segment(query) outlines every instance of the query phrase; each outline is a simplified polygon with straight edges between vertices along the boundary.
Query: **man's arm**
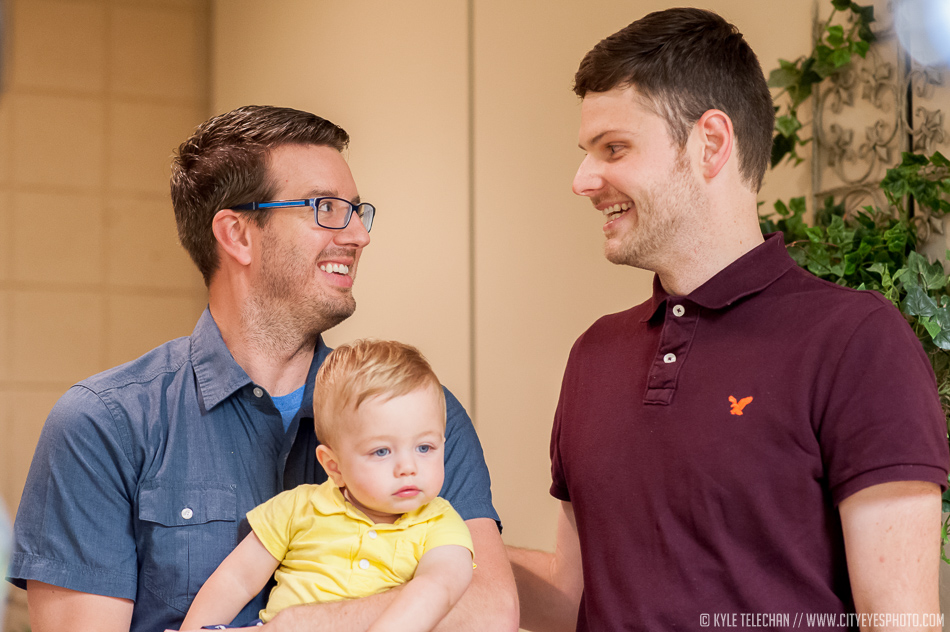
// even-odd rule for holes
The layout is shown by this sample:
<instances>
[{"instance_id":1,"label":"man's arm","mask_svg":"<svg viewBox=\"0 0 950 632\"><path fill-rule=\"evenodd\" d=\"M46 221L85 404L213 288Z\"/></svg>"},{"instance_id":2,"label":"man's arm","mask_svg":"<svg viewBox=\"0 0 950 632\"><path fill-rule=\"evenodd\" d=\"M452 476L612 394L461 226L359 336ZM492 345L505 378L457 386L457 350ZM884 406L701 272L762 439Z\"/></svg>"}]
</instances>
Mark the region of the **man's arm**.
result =
<instances>
[{"instance_id":1,"label":"man's arm","mask_svg":"<svg viewBox=\"0 0 950 632\"><path fill-rule=\"evenodd\" d=\"M79 592L29 579L27 583L27 596L31 631L36 632L60 632L64 629L68 629L72 632L129 632L134 604L131 600Z\"/></svg>"},{"instance_id":2,"label":"man's arm","mask_svg":"<svg viewBox=\"0 0 950 632\"><path fill-rule=\"evenodd\" d=\"M264 546L253 530L225 559L201 588L193 601L181 626L181 630L199 629L203 626L230 623L240 612L264 587L280 563Z\"/></svg>"},{"instance_id":3,"label":"man's arm","mask_svg":"<svg viewBox=\"0 0 950 632\"><path fill-rule=\"evenodd\" d=\"M518 611L516 591L512 574L496 523L489 518L477 518L465 521L473 540L477 566L473 573L471 584L456 605L435 629L439 632L507 632L518 630ZM399 587L365 598L302 606L283 610L263 628L279 632L305 632L331 629L335 632L365 632L405 587Z\"/></svg>"},{"instance_id":4,"label":"man's arm","mask_svg":"<svg viewBox=\"0 0 950 632\"><path fill-rule=\"evenodd\" d=\"M508 551L515 577L520 601L521 625L524 629L542 632L571 631L576 629L578 609L583 589L583 580L579 540L572 503L562 501L558 517L556 545L554 554L538 551L508 547Z\"/></svg>"},{"instance_id":5,"label":"man's arm","mask_svg":"<svg viewBox=\"0 0 950 632\"><path fill-rule=\"evenodd\" d=\"M941 494L937 484L917 481L882 483L863 489L842 501L839 506L851 585L856 611L863 614L913 613L926 614L940 612L938 583L940 558Z\"/></svg>"}]
</instances>

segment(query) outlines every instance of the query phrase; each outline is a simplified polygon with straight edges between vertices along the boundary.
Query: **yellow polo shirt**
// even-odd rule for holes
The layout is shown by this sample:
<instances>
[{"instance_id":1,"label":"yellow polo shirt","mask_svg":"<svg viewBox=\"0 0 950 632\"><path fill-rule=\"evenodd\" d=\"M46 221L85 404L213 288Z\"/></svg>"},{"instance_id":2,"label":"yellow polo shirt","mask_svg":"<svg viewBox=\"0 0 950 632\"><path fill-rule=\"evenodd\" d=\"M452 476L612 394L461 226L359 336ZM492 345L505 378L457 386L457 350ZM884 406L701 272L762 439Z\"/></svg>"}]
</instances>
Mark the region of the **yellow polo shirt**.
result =
<instances>
[{"instance_id":1,"label":"yellow polo shirt","mask_svg":"<svg viewBox=\"0 0 950 632\"><path fill-rule=\"evenodd\" d=\"M247 516L253 530L268 551L281 563L275 574L276 586L272 589L266 608L260 612L260 618L267 623L283 608L313 602L324 602L368 596L402 584L412 579L420 558L426 551L442 545L455 544L473 551L471 536L465 523L448 501L438 497L413 512L400 516L394 524L375 523L345 500L339 488L329 481L320 485L301 485L278 495L250 511Z\"/></svg>"}]
</instances>

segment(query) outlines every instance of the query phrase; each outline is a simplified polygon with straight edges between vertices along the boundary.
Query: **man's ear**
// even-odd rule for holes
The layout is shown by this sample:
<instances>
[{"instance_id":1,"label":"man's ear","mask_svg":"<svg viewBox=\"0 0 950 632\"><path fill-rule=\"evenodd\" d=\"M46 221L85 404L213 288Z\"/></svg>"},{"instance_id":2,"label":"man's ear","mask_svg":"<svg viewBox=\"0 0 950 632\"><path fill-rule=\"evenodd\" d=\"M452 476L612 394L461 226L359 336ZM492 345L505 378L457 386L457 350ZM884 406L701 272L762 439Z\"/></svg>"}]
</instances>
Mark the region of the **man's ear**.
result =
<instances>
[{"instance_id":1,"label":"man's ear","mask_svg":"<svg viewBox=\"0 0 950 632\"><path fill-rule=\"evenodd\" d=\"M716 177L732 156L734 148L734 133L732 121L723 111L712 109L705 112L696 124L696 129L701 147L700 168L705 179L710 180Z\"/></svg>"},{"instance_id":2,"label":"man's ear","mask_svg":"<svg viewBox=\"0 0 950 632\"><path fill-rule=\"evenodd\" d=\"M329 476L337 486L341 488L345 486L340 470L338 461L331 448L323 444L316 447L316 456L321 465Z\"/></svg>"},{"instance_id":3,"label":"man's ear","mask_svg":"<svg viewBox=\"0 0 950 632\"><path fill-rule=\"evenodd\" d=\"M212 223L212 231L221 250L241 265L249 265L252 259L251 250L252 241L250 231L250 222L248 216L229 209L222 209L214 217Z\"/></svg>"}]
</instances>

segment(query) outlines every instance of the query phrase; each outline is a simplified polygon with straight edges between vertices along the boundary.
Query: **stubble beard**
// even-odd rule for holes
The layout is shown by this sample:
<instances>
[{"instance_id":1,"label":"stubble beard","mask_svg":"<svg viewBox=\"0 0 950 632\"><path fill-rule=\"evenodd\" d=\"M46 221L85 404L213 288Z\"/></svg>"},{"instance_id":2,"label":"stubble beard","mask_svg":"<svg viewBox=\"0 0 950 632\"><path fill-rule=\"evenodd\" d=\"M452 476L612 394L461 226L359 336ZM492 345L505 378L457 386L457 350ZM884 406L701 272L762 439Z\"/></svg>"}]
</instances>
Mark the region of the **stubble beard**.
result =
<instances>
[{"instance_id":1,"label":"stubble beard","mask_svg":"<svg viewBox=\"0 0 950 632\"><path fill-rule=\"evenodd\" d=\"M663 264L664 255L675 252L678 238L683 237L689 223L696 221L705 205L705 198L689 169L687 158L684 151L678 155L666 181L656 183L641 195L633 210L637 214L635 227L628 227L628 233L612 244L609 238L605 244L605 256L611 263L631 266L656 272Z\"/></svg>"},{"instance_id":2,"label":"stubble beard","mask_svg":"<svg viewBox=\"0 0 950 632\"><path fill-rule=\"evenodd\" d=\"M294 246L283 245L276 239L264 239L261 267L261 282L258 291L250 298L242 316L246 330L260 349L279 353L315 344L319 335L342 322L354 313L356 305L351 288L323 288L313 291L314 275L322 273L316 268L315 260L309 259ZM328 249L321 254L330 257L337 255L352 256L352 251L343 249L335 253Z\"/></svg>"}]
</instances>

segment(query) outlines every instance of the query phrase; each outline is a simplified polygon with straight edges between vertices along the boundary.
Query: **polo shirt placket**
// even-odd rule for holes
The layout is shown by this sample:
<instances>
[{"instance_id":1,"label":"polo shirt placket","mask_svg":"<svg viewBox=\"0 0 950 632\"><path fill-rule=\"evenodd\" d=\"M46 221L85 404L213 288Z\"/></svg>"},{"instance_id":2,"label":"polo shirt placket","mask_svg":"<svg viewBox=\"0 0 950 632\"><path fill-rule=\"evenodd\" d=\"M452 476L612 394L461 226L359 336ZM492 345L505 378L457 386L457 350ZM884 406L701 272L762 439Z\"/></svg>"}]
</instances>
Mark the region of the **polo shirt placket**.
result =
<instances>
[{"instance_id":1,"label":"polo shirt placket","mask_svg":"<svg viewBox=\"0 0 950 632\"><path fill-rule=\"evenodd\" d=\"M669 298L665 302L665 308L659 346L648 377L646 394L643 401L645 404L670 405L676 392L677 379L687 359L689 350L699 322L699 313L697 308L686 300Z\"/></svg>"}]
</instances>

